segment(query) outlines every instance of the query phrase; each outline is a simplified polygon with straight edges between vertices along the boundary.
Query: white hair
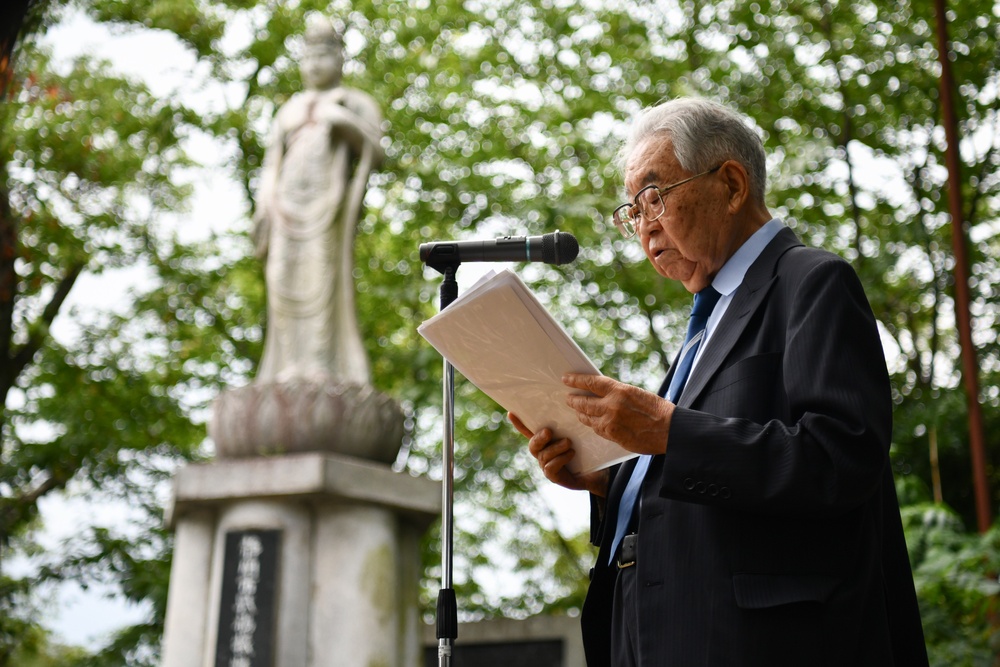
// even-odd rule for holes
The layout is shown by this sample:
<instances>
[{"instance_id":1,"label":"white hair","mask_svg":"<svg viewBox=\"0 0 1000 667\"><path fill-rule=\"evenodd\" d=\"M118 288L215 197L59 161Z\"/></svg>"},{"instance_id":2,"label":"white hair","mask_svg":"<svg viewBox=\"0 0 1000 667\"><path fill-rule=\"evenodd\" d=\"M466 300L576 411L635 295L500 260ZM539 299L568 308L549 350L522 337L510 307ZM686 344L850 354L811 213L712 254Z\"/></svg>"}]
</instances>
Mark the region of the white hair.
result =
<instances>
[{"instance_id":1,"label":"white hair","mask_svg":"<svg viewBox=\"0 0 1000 667\"><path fill-rule=\"evenodd\" d=\"M708 170L728 160L733 160L741 164L748 172L752 197L763 204L766 185L766 162L762 141L743 116L716 102L694 97L668 100L643 110L632 124L628 135L618 154L617 165L622 173L629 157L639 144L650 137L662 135L671 141L676 159L684 170L694 173Z\"/></svg>"}]
</instances>

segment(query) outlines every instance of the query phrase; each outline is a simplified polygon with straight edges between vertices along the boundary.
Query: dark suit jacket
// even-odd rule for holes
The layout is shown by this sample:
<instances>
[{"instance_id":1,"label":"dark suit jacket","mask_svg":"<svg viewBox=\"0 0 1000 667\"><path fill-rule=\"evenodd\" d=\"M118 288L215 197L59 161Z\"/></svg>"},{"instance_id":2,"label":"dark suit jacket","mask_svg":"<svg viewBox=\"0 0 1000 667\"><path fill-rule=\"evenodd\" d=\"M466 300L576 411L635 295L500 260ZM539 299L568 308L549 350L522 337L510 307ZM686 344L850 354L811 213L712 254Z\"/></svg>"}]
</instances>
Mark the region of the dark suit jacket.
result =
<instances>
[{"instance_id":1,"label":"dark suit jacket","mask_svg":"<svg viewBox=\"0 0 1000 667\"><path fill-rule=\"evenodd\" d=\"M690 377L673 416L666 455L654 457L641 493L637 571L640 589L640 657L642 667L816 667L920 667L928 663L888 456L891 433L891 395L885 361L873 315L855 271L836 255L803 246L787 228L774 238L748 271ZM635 463L629 460L614 475L603 517L595 515L593 536L600 549L583 614L584 641L589 667L609 666L612 595L617 569L607 564L619 498Z\"/></svg>"}]
</instances>

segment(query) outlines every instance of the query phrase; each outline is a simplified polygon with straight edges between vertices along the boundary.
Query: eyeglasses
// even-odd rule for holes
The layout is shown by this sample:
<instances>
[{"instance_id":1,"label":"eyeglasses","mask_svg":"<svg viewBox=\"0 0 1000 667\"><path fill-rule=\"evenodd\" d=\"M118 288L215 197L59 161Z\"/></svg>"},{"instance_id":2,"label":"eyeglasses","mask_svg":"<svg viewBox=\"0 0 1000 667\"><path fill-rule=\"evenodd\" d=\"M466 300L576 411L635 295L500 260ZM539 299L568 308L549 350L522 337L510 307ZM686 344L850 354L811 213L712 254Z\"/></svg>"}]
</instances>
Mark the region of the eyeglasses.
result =
<instances>
[{"instance_id":1,"label":"eyeglasses","mask_svg":"<svg viewBox=\"0 0 1000 667\"><path fill-rule=\"evenodd\" d=\"M662 195L680 186L700 177L713 173L721 168L721 164L713 168L690 177L673 184L660 188L654 185L650 185L642 189L635 195L633 202L624 204L616 208L612 215L614 223L624 237L629 238L635 234L640 218L650 221L656 220L662 216L665 210Z\"/></svg>"}]
</instances>

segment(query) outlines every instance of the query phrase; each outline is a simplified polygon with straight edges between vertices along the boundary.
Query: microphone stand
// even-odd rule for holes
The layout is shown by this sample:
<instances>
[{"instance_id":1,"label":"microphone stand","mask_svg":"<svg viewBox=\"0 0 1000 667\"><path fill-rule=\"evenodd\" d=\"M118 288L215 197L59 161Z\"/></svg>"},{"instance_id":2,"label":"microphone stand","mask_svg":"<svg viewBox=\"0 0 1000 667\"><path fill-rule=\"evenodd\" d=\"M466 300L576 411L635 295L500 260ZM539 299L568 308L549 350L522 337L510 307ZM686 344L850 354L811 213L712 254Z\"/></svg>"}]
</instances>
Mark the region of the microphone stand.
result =
<instances>
[{"instance_id":1,"label":"microphone stand","mask_svg":"<svg viewBox=\"0 0 1000 667\"><path fill-rule=\"evenodd\" d=\"M453 531L454 471L454 368L448 360L444 358L443 393L443 412L444 420L442 450L442 530L441 545L442 567L441 588L438 594L436 616L436 635L438 639L438 667L450 667L452 663L452 652L454 641L457 637L457 605L453 582ZM456 275L460 262L456 261L428 262L432 268L443 274L444 278L439 289L440 310L443 310L458 298Z\"/></svg>"},{"instance_id":2,"label":"microphone stand","mask_svg":"<svg viewBox=\"0 0 1000 667\"><path fill-rule=\"evenodd\" d=\"M576 258L579 248L576 238L570 234L556 231L539 237L505 237L494 242L464 243L427 243L420 246L420 259L444 276L440 289L440 307L442 311L458 298L456 274L461 262L460 245L471 249L466 250L468 261L542 261L555 264L564 264ZM453 643L457 636L457 605L453 582L453 531L454 471L454 367L444 358L443 395L444 436L442 446L442 577L437 602L438 667L451 667ZM531 256L531 242L541 246L541 256ZM497 253L497 248L506 251Z\"/></svg>"}]
</instances>

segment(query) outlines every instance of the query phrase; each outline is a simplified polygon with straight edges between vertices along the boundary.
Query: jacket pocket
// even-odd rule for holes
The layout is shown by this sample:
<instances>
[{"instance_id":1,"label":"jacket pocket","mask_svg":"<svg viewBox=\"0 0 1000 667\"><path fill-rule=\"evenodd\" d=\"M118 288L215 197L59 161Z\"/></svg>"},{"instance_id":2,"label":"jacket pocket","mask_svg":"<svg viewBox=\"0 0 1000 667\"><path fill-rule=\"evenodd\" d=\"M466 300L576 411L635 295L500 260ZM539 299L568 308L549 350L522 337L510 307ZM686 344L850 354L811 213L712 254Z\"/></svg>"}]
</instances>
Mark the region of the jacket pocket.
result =
<instances>
[{"instance_id":1,"label":"jacket pocket","mask_svg":"<svg viewBox=\"0 0 1000 667\"><path fill-rule=\"evenodd\" d=\"M737 607L744 609L762 609L800 602L826 602L840 581L836 577L825 575L735 573L733 577L733 586Z\"/></svg>"}]
</instances>

